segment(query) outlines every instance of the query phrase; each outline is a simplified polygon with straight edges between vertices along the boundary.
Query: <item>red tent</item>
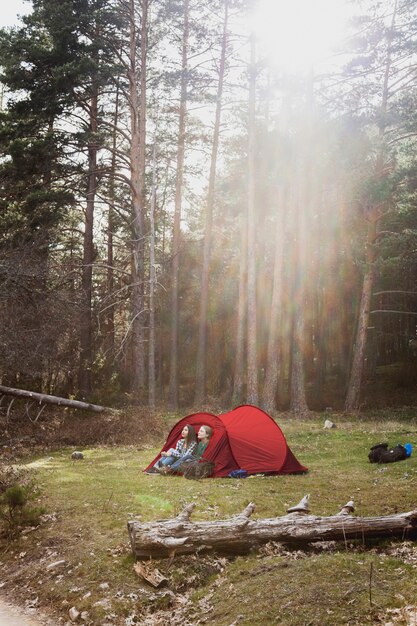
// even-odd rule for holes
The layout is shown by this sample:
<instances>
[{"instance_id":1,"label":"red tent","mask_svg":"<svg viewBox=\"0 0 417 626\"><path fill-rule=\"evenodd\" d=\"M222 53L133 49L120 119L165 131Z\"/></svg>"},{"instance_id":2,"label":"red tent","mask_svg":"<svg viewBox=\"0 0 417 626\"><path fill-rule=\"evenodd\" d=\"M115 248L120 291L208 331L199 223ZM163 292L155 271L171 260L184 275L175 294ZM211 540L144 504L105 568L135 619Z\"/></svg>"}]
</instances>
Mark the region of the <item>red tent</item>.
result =
<instances>
[{"instance_id":1,"label":"red tent","mask_svg":"<svg viewBox=\"0 0 417 626\"><path fill-rule=\"evenodd\" d=\"M243 469L250 474L264 473L271 474L284 474L305 472L309 470L300 464L288 446L284 435L279 427L271 417L261 409L251 405L242 405L229 412L218 416L208 413L197 413L184 417L174 425L161 452L175 446L176 442L180 438L183 427L187 424L192 425L196 431L203 425L209 425L214 431L204 455L204 459L211 460L215 463L214 477L226 477L232 470ZM161 457L160 452L144 471L148 470Z\"/></svg>"}]
</instances>

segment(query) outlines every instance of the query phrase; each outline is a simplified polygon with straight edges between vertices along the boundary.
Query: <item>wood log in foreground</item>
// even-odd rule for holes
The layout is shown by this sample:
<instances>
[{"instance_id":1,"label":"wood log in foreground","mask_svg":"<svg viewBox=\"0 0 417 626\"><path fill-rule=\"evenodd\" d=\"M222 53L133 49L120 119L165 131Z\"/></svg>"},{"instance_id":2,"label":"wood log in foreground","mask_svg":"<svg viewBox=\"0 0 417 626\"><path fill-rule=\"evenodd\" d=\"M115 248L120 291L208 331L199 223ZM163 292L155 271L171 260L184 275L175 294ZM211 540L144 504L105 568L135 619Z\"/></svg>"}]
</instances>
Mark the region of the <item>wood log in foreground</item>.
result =
<instances>
[{"instance_id":1,"label":"wood log in foreground","mask_svg":"<svg viewBox=\"0 0 417 626\"><path fill-rule=\"evenodd\" d=\"M39 393L21 389L10 388L0 385L0 396L7 395L24 399L34 402L40 405L51 404L90 411L99 412L118 412L114 409L85 402L49 395Z\"/></svg>"},{"instance_id":2,"label":"wood log in foreground","mask_svg":"<svg viewBox=\"0 0 417 626\"><path fill-rule=\"evenodd\" d=\"M319 541L343 541L357 539L361 540L384 537L405 539L415 537L417 533L417 510L385 516L364 518L351 516L345 508L336 515L328 517L312 516L299 511L275 518L250 520L250 516L255 509L255 505L251 502L243 512L229 519L222 520L190 522L190 517L195 505L189 503L178 516L172 519L145 523L134 520L128 522L128 529L133 553L138 559L171 557L175 555L213 551L224 554L245 554L263 544L273 541L300 546Z\"/></svg>"}]
</instances>

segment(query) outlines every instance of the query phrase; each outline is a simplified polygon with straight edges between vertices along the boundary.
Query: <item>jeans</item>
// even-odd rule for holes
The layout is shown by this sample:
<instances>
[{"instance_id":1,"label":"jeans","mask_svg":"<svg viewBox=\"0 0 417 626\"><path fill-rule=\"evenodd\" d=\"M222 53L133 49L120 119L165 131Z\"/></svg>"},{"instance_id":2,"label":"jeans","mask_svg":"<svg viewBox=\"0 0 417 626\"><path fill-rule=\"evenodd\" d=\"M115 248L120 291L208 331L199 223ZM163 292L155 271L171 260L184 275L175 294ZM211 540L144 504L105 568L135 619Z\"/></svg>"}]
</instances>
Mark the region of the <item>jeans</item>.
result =
<instances>
[{"instance_id":1,"label":"jeans","mask_svg":"<svg viewBox=\"0 0 417 626\"><path fill-rule=\"evenodd\" d=\"M166 466L170 466L171 470L175 472L179 469L180 465L185 461L191 460L195 458L192 454L186 454L181 457L176 457L172 456L166 457L161 457L155 465L157 467Z\"/></svg>"},{"instance_id":2,"label":"jeans","mask_svg":"<svg viewBox=\"0 0 417 626\"><path fill-rule=\"evenodd\" d=\"M173 471L177 471L182 463L185 461L191 460L195 458L192 454L185 454L185 455L174 461L171 465L171 470Z\"/></svg>"},{"instance_id":3,"label":"jeans","mask_svg":"<svg viewBox=\"0 0 417 626\"><path fill-rule=\"evenodd\" d=\"M159 459L155 465L155 467L168 466L172 465L178 458L179 457L169 456L164 456Z\"/></svg>"}]
</instances>

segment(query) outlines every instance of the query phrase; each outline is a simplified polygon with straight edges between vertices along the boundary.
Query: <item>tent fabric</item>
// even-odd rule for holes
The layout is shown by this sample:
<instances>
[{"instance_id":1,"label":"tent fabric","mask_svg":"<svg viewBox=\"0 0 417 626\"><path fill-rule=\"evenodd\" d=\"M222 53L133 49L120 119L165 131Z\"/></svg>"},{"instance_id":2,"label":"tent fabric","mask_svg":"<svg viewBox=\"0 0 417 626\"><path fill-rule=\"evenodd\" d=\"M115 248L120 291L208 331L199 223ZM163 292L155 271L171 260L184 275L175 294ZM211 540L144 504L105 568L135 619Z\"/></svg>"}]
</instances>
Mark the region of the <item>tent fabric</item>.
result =
<instances>
[{"instance_id":1,"label":"tent fabric","mask_svg":"<svg viewBox=\"0 0 417 626\"><path fill-rule=\"evenodd\" d=\"M165 451L173 447L181 436L181 432L185 425L192 425L197 432L202 425L207 425L211 427L213 432L210 442L204 454L204 459L215 461L215 467L214 476L227 476L229 472L240 468L233 456L225 426L219 417L213 414L207 413L196 413L185 417L175 424L168 436L166 442L161 451ZM156 463L161 457L160 452L145 470L146 471Z\"/></svg>"},{"instance_id":2,"label":"tent fabric","mask_svg":"<svg viewBox=\"0 0 417 626\"><path fill-rule=\"evenodd\" d=\"M303 473L309 470L300 464L288 446L284 434L274 420L261 409L252 405L241 405L233 410L218 416L210 413L196 413L185 417L175 424L171 430L161 452L175 446L185 425L192 425L196 431L203 425L209 425L214 431L204 455L204 459L215 462L214 477L225 477L233 470L244 469L250 474L264 473L269 474ZM160 452L144 471L153 466L161 457Z\"/></svg>"}]
</instances>

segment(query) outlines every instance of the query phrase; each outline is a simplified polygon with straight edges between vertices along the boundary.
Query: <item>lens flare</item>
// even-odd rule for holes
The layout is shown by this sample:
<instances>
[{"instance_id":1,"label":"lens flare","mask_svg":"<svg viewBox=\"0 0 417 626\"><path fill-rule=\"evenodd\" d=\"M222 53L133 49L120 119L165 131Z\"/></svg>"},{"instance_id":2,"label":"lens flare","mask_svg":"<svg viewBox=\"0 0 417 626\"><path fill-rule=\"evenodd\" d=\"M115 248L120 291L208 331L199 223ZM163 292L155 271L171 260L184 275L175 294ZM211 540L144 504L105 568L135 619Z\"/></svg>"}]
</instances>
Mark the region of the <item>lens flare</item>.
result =
<instances>
[{"instance_id":1,"label":"lens flare","mask_svg":"<svg viewBox=\"0 0 417 626\"><path fill-rule=\"evenodd\" d=\"M261 52L268 58L270 63L283 71L296 73L302 71L310 70L316 64L328 62L347 35L348 29L348 20L351 9L343 0L293 0L289 2L281 0L259 0L253 14L251 24L258 41Z\"/></svg>"}]
</instances>

